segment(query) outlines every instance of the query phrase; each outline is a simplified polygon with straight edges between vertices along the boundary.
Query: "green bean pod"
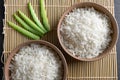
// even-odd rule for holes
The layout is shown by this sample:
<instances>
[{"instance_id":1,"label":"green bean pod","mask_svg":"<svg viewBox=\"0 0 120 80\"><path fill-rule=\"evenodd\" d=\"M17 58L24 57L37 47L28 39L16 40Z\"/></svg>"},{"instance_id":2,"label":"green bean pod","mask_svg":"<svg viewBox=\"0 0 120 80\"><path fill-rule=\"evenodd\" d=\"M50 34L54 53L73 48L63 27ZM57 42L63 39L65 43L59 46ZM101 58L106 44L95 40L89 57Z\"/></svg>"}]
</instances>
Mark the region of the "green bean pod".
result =
<instances>
[{"instance_id":1,"label":"green bean pod","mask_svg":"<svg viewBox=\"0 0 120 80\"><path fill-rule=\"evenodd\" d=\"M39 40L40 38L40 37L28 31L17 25L11 22L8 22L8 25L20 33L30 38L35 40Z\"/></svg>"},{"instance_id":2,"label":"green bean pod","mask_svg":"<svg viewBox=\"0 0 120 80\"><path fill-rule=\"evenodd\" d=\"M47 32L45 28L43 26L40 21L36 15L34 10L30 2L29 1L28 6L29 10L32 17L35 23L45 32Z\"/></svg>"},{"instance_id":3,"label":"green bean pod","mask_svg":"<svg viewBox=\"0 0 120 80\"><path fill-rule=\"evenodd\" d=\"M47 15L45 7L45 3L44 0L39 0L40 4L40 15L42 19L43 23L43 26L47 29L45 30L50 31L50 25L48 21Z\"/></svg>"},{"instance_id":4,"label":"green bean pod","mask_svg":"<svg viewBox=\"0 0 120 80\"><path fill-rule=\"evenodd\" d=\"M42 34L40 35L44 35L46 33L38 27L35 23L22 12L19 10L18 12L22 19L24 19L25 22L30 26L37 31L40 31L38 32Z\"/></svg>"},{"instance_id":5,"label":"green bean pod","mask_svg":"<svg viewBox=\"0 0 120 80\"><path fill-rule=\"evenodd\" d=\"M13 15L15 19L16 19L18 23L20 23L22 27L23 27L27 30L37 35L41 36L41 34L37 31L33 29L21 19L18 15L15 14Z\"/></svg>"}]
</instances>

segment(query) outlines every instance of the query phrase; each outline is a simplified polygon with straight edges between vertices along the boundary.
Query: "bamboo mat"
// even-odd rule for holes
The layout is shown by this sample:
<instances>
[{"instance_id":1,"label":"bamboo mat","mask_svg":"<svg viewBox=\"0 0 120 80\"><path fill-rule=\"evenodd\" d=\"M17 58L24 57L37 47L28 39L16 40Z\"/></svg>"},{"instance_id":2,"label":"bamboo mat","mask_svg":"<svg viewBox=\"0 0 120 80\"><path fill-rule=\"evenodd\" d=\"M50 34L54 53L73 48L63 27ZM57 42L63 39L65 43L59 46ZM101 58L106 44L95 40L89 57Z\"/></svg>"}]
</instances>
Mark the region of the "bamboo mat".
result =
<instances>
[{"instance_id":1,"label":"bamboo mat","mask_svg":"<svg viewBox=\"0 0 120 80\"><path fill-rule=\"evenodd\" d=\"M70 56L66 55L65 55L67 59L68 66L69 72L68 76L68 80L116 80L118 79L117 74L117 64L116 51L116 47L114 47L114 48L110 53L109 55L102 59L94 62L82 62L76 61L68 57ZM28 12L27 3L30 2L31 2L34 8L37 15L39 16L39 9L38 0L5 0L5 9L6 7L5 14L4 32L5 35L4 40L4 60L6 63L6 60L9 55L10 51L14 48L19 44L25 42L29 40L29 38L27 38L17 32L9 27L8 26L6 23L8 20L13 22L17 24L18 24L13 18L13 12L14 14L17 10L21 10L28 15L30 15ZM61 16L66 9L75 3L82 2L87 2L85 1L94 2L100 4L104 6L114 15L114 0L46 0L45 2L47 10L47 12L50 24L52 29L43 39L44 40L48 41L52 43L62 50L64 55L65 53L62 49L59 43L57 38L57 34L56 30L58 22Z\"/></svg>"}]
</instances>

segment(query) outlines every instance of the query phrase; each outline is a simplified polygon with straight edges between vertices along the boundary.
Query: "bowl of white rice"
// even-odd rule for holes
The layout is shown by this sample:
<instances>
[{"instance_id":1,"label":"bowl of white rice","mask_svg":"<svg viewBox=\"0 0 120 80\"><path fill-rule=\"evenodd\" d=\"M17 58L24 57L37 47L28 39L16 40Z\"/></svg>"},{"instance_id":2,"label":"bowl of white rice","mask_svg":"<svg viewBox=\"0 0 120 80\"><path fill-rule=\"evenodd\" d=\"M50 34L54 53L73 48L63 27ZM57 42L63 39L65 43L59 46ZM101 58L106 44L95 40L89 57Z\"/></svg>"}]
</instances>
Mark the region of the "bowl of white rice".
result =
<instances>
[{"instance_id":1,"label":"bowl of white rice","mask_svg":"<svg viewBox=\"0 0 120 80\"><path fill-rule=\"evenodd\" d=\"M75 59L82 61L94 61L102 58L109 54L109 53L115 45L117 41L118 37L118 27L117 23L115 19L112 15L107 9L100 5L95 3L87 2L83 2L85 3L80 3L76 4L71 7L64 13L59 21L57 29L57 33L59 41L62 47L66 53Z\"/></svg>"},{"instance_id":2,"label":"bowl of white rice","mask_svg":"<svg viewBox=\"0 0 120 80\"><path fill-rule=\"evenodd\" d=\"M52 44L48 42L40 40L38 41L31 40L31 41L26 42L21 44L18 46L12 51L11 51L10 55L9 55L5 65L5 80L66 80L67 78L67 64L65 59L63 55L59 49Z\"/></svg>"}]
</instances>

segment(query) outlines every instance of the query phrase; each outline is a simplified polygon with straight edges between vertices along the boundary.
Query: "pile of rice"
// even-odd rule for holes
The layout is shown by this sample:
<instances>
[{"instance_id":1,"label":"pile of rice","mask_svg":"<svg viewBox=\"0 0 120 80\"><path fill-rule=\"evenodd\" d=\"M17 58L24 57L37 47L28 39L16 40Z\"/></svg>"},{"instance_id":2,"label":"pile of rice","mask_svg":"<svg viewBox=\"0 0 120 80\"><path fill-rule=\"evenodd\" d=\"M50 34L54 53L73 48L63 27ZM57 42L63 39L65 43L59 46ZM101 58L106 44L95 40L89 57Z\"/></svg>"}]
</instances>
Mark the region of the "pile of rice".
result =
<instances>
[{"instance_id":1,"label":"pile of rice","mask_svg":"<svg viewBox=\"0 0 120 80\"><path fill-rule=\"evenodd\" d=\"M108 17L104 14L101 13L97 11L93 8L77 8L79 9L75 9L67 15L65 17L61 25L60 32L61 36L61 40L63 44L66 48L70 52L75 56L77 56L79 58L93 58L97 56L101 53L109 46L109 42L111 41L111 36L110 36L112 32L111 27L110 21Z\"/></svg>"},{"instance_id":2,"label":"pile of rice","mask_svg":"<svg viewBox=\"0 0 120 80\"><path fill-rule=\"evenodd\" d=\"M29 46L25 46L22 48L20 50L14 57L11 63L10 67L11 75L11 79L14 80L62 80L62 71L63 73L62 68L63 70L62 65L62 63L58 55L50 48L43 45L31 44Z\"/></svg>"}]
</instances>

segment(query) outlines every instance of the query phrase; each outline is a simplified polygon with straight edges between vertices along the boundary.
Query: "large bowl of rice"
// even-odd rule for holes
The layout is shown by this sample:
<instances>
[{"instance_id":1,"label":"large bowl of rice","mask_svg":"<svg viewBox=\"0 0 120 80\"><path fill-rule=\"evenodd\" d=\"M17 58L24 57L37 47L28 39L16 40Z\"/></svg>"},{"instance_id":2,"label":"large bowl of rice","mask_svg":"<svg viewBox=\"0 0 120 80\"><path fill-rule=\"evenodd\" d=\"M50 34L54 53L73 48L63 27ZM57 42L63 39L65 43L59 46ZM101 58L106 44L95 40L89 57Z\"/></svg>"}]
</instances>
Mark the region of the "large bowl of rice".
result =
<instances>
[{"instance_id":1,"label":"large bowl of rice","mask_svg":"<svg viewBox=\"0 0 120 80\"><path fill-rule=\"evenodd\" d=\"M100 5L95 3L89 2L83 2L85 3L80 3L76 4L71 7L64 13L59 21L57 29L57 35L60 43L65 52L73 58L82 61L94 61L102 58L109 54L111 50L112 50L116 43L118 38L118 27L117 23L115 19L112 15L107 9Z\"/></svg>"},{"instance_id":2,"label":"large bowl of rice","mask_svg":"<svg viewBox=\"0 0 120 80\"><path fill-rule=\"evenodd\" d=\"M40 40L38 41L34 40L30 40L30 41L23 43L18 46L12 51L11 51L10 55L9 55L5 65L5 80L66 80L67 78L67 64L65 59L63 55L59 49L52 44L48 42Z\"/></svg>"}]
</instances>

